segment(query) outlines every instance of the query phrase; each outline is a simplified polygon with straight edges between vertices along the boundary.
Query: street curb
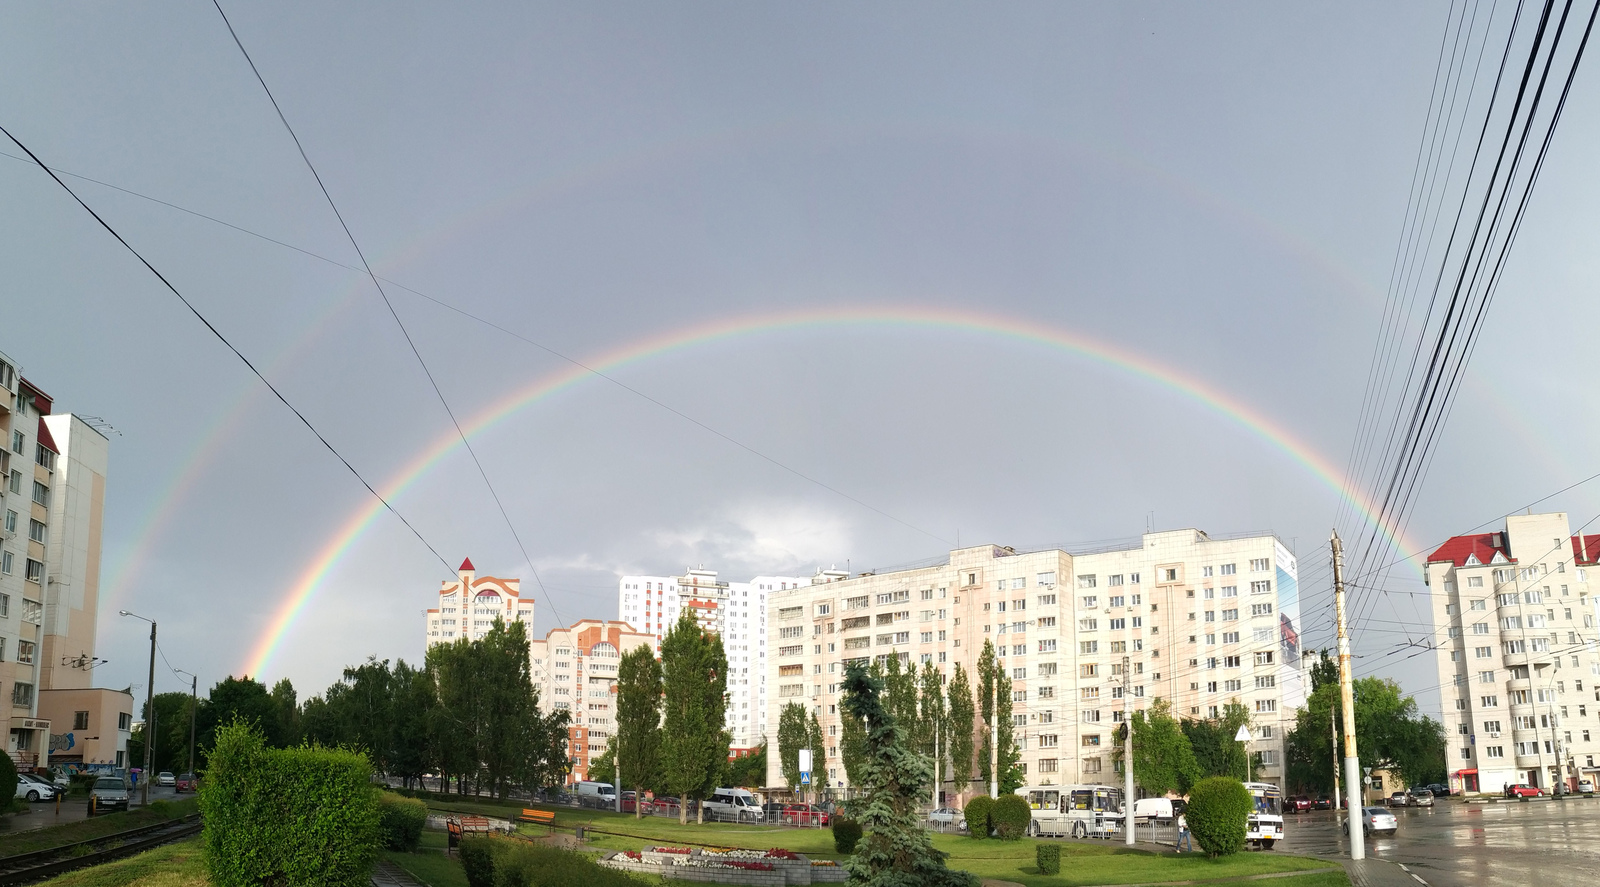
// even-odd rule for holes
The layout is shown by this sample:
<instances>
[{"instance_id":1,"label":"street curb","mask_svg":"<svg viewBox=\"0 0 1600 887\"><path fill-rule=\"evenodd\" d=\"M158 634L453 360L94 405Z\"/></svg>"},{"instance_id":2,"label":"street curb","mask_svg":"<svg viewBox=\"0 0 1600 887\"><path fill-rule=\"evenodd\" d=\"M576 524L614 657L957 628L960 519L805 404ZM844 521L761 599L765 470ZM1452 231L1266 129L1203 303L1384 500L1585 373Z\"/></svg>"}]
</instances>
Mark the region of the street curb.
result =
<instances>
[{"instance_id":1,"label":"street curb","mask_svg":"<svg viewBox=\"0 0 1600 887\"><path fill-rule=\"evenodd\" d=\"M1215 879L1202 879L1154 882L1145 882L1137 884L1123 884L1091 885L1091 887L1183 887L1183 885L1200 885L1264 880L1339 871L1343 869L1336 867L1308 869Z\"/></svg>"}]
</instances>

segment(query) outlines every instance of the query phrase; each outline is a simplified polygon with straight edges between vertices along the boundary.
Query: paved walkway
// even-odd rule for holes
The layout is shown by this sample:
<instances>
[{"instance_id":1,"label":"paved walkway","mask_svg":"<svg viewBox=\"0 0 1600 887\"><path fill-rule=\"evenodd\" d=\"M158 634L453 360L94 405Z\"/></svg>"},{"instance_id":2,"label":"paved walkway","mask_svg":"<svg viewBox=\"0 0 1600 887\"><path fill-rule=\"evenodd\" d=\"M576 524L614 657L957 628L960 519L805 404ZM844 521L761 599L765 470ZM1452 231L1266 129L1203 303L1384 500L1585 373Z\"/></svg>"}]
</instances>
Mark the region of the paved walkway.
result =
<instances>
[{"instance_id":1,"label":"paved walkway","mask_svg":"<svg viewBox=\"0 0 1600 887\"><path fill-rule=\"evenodd\" d=\"M402 869L387 861L378 861L371 878L372 887L425 887Z\"/></svg>"},{"instance_id":2,"label":"paved walkway","mask_svg":"<svg viewBox=\"0 0 1600 887\"><path fill-rule=\"evenodd\" d=\"M1403 864L1370 857L1358 861L1345 859L1341 861L1354 887L1416 887L1420 884L1429 887L1428 882L1412 872Z\"/></svg>"}]
</instances>

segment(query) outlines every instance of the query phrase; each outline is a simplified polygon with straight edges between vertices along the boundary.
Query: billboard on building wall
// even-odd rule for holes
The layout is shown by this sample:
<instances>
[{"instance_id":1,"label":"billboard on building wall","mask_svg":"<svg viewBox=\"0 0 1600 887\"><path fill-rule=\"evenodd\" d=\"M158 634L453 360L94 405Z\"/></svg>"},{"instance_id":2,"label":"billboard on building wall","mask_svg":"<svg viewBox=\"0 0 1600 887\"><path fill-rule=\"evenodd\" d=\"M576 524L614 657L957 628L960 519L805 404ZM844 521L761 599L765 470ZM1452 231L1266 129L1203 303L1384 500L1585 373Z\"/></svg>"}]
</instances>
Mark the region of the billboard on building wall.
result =
<instances>
[{"instance_id":1,"label":"billboard on building wall","mask_svg":"<svg viewBox=\"0 0 1600 887\"><path fill-rule=\"evenodd\" d=\"M1301 622L1298 582L1297 561L1294 555L1280 543L1275 543L1275 574L1279 614L1280 663L1278 680L1281 690L1281 703L1286 712L1303 707L1306 695L1301 669L1301 647L1299 627Z\"/></svg>"}]
</instances>

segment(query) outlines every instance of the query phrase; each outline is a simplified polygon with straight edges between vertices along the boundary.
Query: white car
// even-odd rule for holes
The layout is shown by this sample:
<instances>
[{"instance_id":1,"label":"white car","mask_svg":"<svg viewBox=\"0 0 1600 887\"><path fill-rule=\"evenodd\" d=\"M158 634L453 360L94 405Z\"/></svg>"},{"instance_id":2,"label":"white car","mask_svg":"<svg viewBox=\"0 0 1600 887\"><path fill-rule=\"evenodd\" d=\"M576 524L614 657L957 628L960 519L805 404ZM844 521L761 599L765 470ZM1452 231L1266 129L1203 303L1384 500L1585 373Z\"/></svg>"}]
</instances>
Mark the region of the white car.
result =
<instances>
[{"instance_id":1,"label":"white car","mask_svg":"<svg viewBox=\"0 0 1600 887\"><path fill-rule=\"evenodd\" d=\"M927 818L930 823L936 823L948 825L954 825L963 818L961 811L956 808L950 807L941 807L934 810L928 814Z\"/></svg>"},{"instance_id":2,"label":"white car","mask_svg":"<svg viewBox=\"0 0 1600 887\"><path fill-rule=\"evenodd\" d=\"M1398 822L1394 814L1384 807L1364 807L1362 811L1362 823L1364 835L1394 835L1397 830Z\"/></svg>"},{"instance_id":3,"label":"white car","mask_svg":"<svg viewBox=\"0 0 1600 887\"><path fill-rule=\"evenodd\" d=\"M1581 793L1593 793L1595 790L1593 780L1581 779L1578 784L1578 791Z\"/></svg>"},{"instance_id":4,"label":"white car","mask_svg":"<svg viewBox=\"0 0 1600 887\"><path fill-rule=\"evenodd\" d=\"M15 797L19 799L25 799L31 802L52 800L55 796L57 789L55 785L49 781L32 774L19 773Z\"/></svg>"}]
</instances>

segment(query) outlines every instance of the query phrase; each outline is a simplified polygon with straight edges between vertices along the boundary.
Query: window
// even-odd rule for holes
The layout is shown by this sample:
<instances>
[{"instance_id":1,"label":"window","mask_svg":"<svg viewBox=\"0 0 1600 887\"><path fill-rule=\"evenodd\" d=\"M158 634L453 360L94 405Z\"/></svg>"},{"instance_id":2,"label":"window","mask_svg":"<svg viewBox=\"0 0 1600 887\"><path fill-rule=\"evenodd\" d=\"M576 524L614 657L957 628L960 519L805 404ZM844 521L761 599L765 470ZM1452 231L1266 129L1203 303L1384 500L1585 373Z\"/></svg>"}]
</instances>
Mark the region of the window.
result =
<instances>
[{"instance_id":1,"label":"window","mask_svg":"<svg viewBox=\"0 0 1600 887\"><path fill-rule=\"evenodd\" d=\"M13 470L10 474L9 479L9 489L11 493L22 494L22 476L20 471Z\"/></svg>"},{"instance_id":2,"label":"window","mask_svg":"<svg viewBox=\"0 0 1600 887\"><path fill-rule=\"evenodd\" d=\"M1097 630L1097 620L1094 618L1083 618L1079 620L1079 631L1093 631Z\"/></svg>"},{"instance_id":3,"label":"window","mask_svg":"<svg viewBox=\"0 0 1600 887\"><path fill-rule=\"evenodd\" d=\"M1087 747L1098 747L1101 743L1101 738L1100 734L1083 734L1081 742L1082 746Z\"/></svg>"},{"instance_id":4,"label":"window","mask_svg":"<svg viewBox=\"0 0 1600 887\"><path fill-rule=\"evenodd\" d=\"M1038 652L1043 653L1052 653L1056 652L1058 642L1054 639L1038 640Z\"/></svg>"},{"instance_id":5,"label":"window","mask_svg":"<svg viewBox=\"0 0 1600 887\"><path fill-rule=\"evenodd\" d=\"M1251 612L1253 617L1268 616L1273 613L1273 605L1269 603L1264 604L1256 604L1251 606Z\"/></svg>"},{"instance_id":6,"label":"window","mask_svg":"<svg viewBox=\"0 0 1600 887\"><path fill-rule=\"evenodd\" d=\"M1481 646L1474 648L1474 654L1475 658L1491 658L1493 655L1493 651L1491 647Z\"/></svg>"},{"instance_id":7,"label":"window","mask_svg":"<svg viewBox=\"0 0 1600 887\"><path fill-rule=\"evenodd\" d=\"M1048 594L1046 595L1039 595L1037 599L1038 605L1043 606L1052 606L1056 604L1056 595L1052 594Z\"/></svg>"},{"instance_id":8,"label":"window","mask_svg":"<svg viewBox=\"0 0 1600 887\"><path fill-rule=\"evenodd\" d=\"M1277 700L1273 699L1261 699L1255 701L1255 711L1258 713L1269 713L1276 712L1277 708Z\"/></svg>"},{"instance_id":9,"label":"window","mask_svg":"<svg viewBox=\"0 0 1600 887\"><path fill-rule=\"evenodd\" d=\"M40 544L46 544L46 525L38 520L30 519L29 526L29 539Z\"/></svg>"},{"instance_id":10,"label":"window","mask_svg":"<svg viewBox=\"0 0 1600 887\"><path fill-rule=\"evenodd\" d=\"M31 706L33 699L34 685L27 683L18 682L13 685L12 703L14 707L26 707Z\"/></svg>"},{"instance_id":11,"label":"window","mask_svg":"<svg viewBox=\"0 0 1600 887\"><path fill-rule=\"evenodd\" d=\"M815 606L815 616L825 616L831 614L831 603L820 603Z\"/></svg>"},{"instance_id":12,"label":"window","mask_svg":"<svg viewBox=\"0 0 1600 887\"><path fill-rule=\"evenodd\" d=\"M20 454L25 453L25 440L23 432L19 430L13 432L12 448L15 453Z\"/></svg>"},{"instance_id":13,"label":"window","mask_svg":"<svg viewBox=\"0 0 1600 887\"><path fill-rule=\"evenodd\" d=\"M13 554L9 551L0 552L0 574L9 575L13 572Z\"/></svg>"},{"instance_id":14,"label":"window","mask_svg":"<svg viewBox=\"0 0 1600 887\"><path fill-rule=\"evenodd\" d=\"M1275 687L1275 676L1267 675L1265 676L1259 676L1255 677L1255 687L1258 689L1265 689Z\"/></svg>"},{"instance_id":15,"label":"window","mask_svg":"<svg viewBox=\"0 0 1600 887\"><path fill-rule=\"evenodd\" d=\"M1224 690L1227 692L1238 692L1242 690L1242 680L1236 679L1231 679L1224 682Z\"/></svg>"},{"instance_id":16,"label":"window","mask_svg":"<svg viewBox=\"0 0 1600 887\"><path fill-rule=\"evenodd\" d=\"M26 580L42 584L44 573L44 563L30 558L26 560Z\"/></svg>"},{"instance_id":17,"label":"window","mask_svg":"<svg viewBox=\"0 0 1600 887\"><path fill-rule=\"evenodd\" d=\"M1254 663L1259 666L1272 664L1274 655L1273 651L1259 651L1254 654Z\"/></svg>"},{"instance_id":18,"label":"window","mask_svg":"<svg viewBox=\"0 0 1600 887\"><path fill-rule=\"evenodd\" d=\"M1092 574L1080 575L1078 578L1078 588L1083 589L1091 589L1097 587L1097 581L1096 576Z\"/></svg>"},{"instance_id":19,"label":"window","mask_svg":"<svg viewBox=\"0 0 1600 887\"><path fill-rule=\"evenodd\" d=\"M16 511L12 510L7 510L5 514L4 525L5 530L12 532L16 531L18 520L18 515Z\"/></svg>"},{"instance_id":20,"label":"window","mask_svg":"<svg viewBox=\"0 0 1600 887\"><path fill-rule=\"evenodd\" d=\"M1080 665L1080 677L1087 678L1093 678L1099 675L1097 663L1086 663ZM1120 668L1120 666L1113 664L1114 671Z\"/></svg>"},{"instance_id":21,"label":"window","mask_svg":"<svg viewBox=\"0 0 1600 887\"><path fill-rule=\"evenodd\" d=\"M1126 597L1122 595L1117 595L1108 597L1108 606L1113 608L1125 606Z\"/></svg>"},{"instance_id":22,"label":"window","mask_svg":"<svg viewBox=\"0 0 1600 887\"><path fill-rule=\"evenodd\" d=\"M89 729L89 711L76 711L74 714L74 730L85 730Z\"/></svg>"},{"instance_id":23,"label":"window","mask_svg":"<svg viewBox=\"0 0 1600 887\"><path fill-rule=\"evenodd\" d=\"M1236 621L1239 617L1239 613L1238 609L1226 609L1222 611L1222 619L1225 621Z\"/></svg>"},{"instance_id":24,"label":"window","mask_svg":"<svg viewBox=\"0 0 1600 887\"><path fill-rule=\"evenodd\" d=\"M1231 668L1237 668L1242 666L1241 657L1237 655L1233 655L1224 657L1224 667Z\"/></svg>"},{"instance_id":25,"label":"window","mask_svg":"<svg viewBox=\"0 0 1600 887\"><path fill-rule=\"evenodd\" d=\"M1238 596L1238 591L1237 586L1230 585L1221 587L1221 597L1226 598L1233 598Z\"/></svg>"},{"instance_id":26,"label":"window","mask_svg":"<svg viewBox=\"0 0 1600 887\"><path fill-rule=\"evenodd\" d=\"M1480 708L1494 708L1498 706L1497 696L1484 696L1480 697Z\"/></svg>"},{"instance_id":27,"label":"window","mask_svg":"<svg viewBox=\"0 0 1600 887\"><path fill-rule=\"evenodd\" d=\"M1486 635L1490 633L1489 626L1487 623L1474 623L1472 627L1472 633L1475 635Z\"/></svg>"},{"instance_id":28,"label":"window","mask_svg":"<svg viewBox=\"0 0 1600 887\"><path fill-rule=\"evenodd\" d=\"M34 661L36 646L34 642L19 640L17 644L17 662L24 664L32 664Z\"/></svg>"},{"instance_id":29,"label":"window","mask_svg":"<svg viewBox=\"0 0 1600 887\"><path fill-rule=\"evenodd\" d=\"M1056 576L1055 572L1041 572L1036 575L1036 585L1041 586L1053 586L1056 580Z\"/></svg>"},{"instance_id":30,"label":"window","mask_svg":"<svg viewBox=\"0 0 1600 887\"><path fill-rule=\"evenodd\" d=\"M47 508L49 507L49 498L50 491L48 486L41 482L35 481L33 485L32 499L35 503Z\"/></svg>"},{"instance_id":31,"label":"window","mask_svg":"<svg viewBox=\"0 0 1600 887\"><path fill-rule=\"evenodd\" d=\"M1113 631L1124 630L1126 627L1126 618L1112 618L1109 622L1109 628Z\"/></svg>"},{"instance_id":32,"label":"window","mask_svg":"<svg viewBox=\"0 0 1600 887\"><path fill-rule=\"evenodd\" d=\"M1222 636L1224 644L1236 644L1240 642L1240 636L1239 632L1224 632Z\"/></svg>"},{"instance_id":33,"label":"window","mask_svg":"<svg viewBox=\"0 0 1600 887\"><path fill-rule=\"evenodd\" d=\"M1080 689L1080 698L1084 700L1097 700L1099 697L1099 687L1084 687Z\"/></svg>"}]
</instances>

